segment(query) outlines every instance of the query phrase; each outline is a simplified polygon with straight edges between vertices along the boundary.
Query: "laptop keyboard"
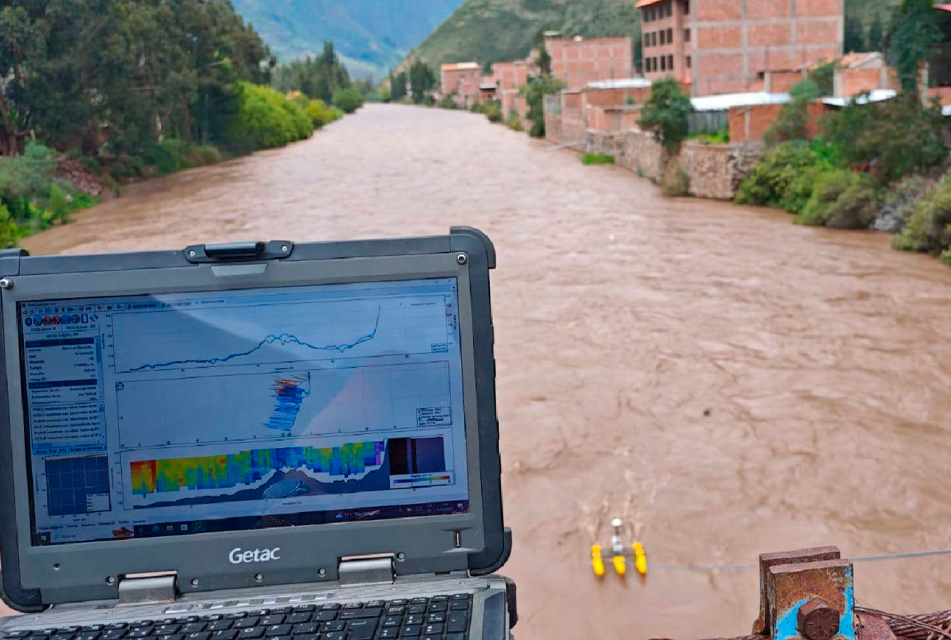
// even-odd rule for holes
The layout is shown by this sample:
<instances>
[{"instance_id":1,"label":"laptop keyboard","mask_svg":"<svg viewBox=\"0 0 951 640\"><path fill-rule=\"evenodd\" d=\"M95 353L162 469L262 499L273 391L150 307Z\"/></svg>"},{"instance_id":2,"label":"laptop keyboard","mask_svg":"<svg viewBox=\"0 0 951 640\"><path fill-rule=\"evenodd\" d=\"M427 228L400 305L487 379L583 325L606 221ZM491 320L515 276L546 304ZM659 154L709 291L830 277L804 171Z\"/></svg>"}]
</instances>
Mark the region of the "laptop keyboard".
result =
<instances>
[{"instance_id":1,"label":"laptop keyboard","mask_svg":"<svg viewBox=\"0 0 951 640\"><path fill-rule=\"evenodd\" d=\"M38 640L388 640L404 638L408 640L467 640L472 606L472 597L469 593L407 599L379 600L360 602L299 605L232 613L86 626L14 631L5 634L4 638Z\"/></svg>"}]
</instances>

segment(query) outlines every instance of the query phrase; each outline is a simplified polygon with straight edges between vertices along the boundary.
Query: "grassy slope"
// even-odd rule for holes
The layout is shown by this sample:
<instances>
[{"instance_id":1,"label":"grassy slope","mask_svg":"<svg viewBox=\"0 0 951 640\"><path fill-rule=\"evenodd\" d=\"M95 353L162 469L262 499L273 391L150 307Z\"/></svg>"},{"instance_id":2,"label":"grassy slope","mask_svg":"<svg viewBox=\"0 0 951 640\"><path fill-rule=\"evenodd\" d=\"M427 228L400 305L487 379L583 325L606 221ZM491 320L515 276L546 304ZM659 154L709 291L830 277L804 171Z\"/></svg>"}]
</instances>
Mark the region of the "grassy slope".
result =
<instances>
[{"instance_id":1,"label":"grassy slope","mask_svg":"<svg viewBox=\"0 0 951 640\"><path fill-rule=\"evenodd\" d=\"M639 28L633 0L468 0L424 41L410 53L408 59L422 59L431 65L474 60L484 63L522 58L528 54L541 30L554 29L571 36L578 35L589 37L603 36L638 35ZM886 24L890 9L901 0L846 0L846 11L859 16L867 26L876 12L880 12Z\"/></svg>"},{"instance_id":2,"label":"grassy slope","mask_svg":"<svg viewBox=\"0 0 951 640\"><path fill-rule=\"evenodd\" d=\"M551 29L587 37L636 34L639 30L636 11L631 0L468 0L418 47L410 53L409 59L421 59L432 65L444 63L476 60L484 64L525 57L539 38L540 31Z\"/></svg>"},{"instance_id":3,"label":"grassy slope","mask_svg":"<svg viewBox=\"0 0 951 640\"><path fill-rule=\"evenodd\" d=\"M369 72L380 75L401 59L461 4L460 0L232 0L235 7L246 20L252 23L279 58L286 60L320 52L323 41L333 41L354 75L362 76Z\"/></svg>"}]
</instances>

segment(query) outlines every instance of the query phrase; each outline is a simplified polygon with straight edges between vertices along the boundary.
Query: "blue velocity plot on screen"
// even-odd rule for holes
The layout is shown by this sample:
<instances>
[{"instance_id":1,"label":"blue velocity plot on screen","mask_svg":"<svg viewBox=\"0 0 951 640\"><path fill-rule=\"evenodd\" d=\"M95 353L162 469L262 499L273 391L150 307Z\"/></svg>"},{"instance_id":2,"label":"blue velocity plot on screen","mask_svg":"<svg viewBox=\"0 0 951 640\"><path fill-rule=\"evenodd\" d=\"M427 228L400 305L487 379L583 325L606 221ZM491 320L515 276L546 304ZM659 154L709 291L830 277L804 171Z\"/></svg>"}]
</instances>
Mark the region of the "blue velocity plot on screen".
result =
<instances>
[{"instance_id":1,"label":"blue velocity plot on screen","mask_svg":"<svg viewBox=\"0 0 951 640\"><path fill-rule=\"evenodd\" d=\"M303 402L310 394L310 385L311 379L310 372L304 372L284 376L280 376L275 379L272 385L274 404L272 415L266 424L268 428L291 432L295 424Z\"/></svg>"}]
</instances>

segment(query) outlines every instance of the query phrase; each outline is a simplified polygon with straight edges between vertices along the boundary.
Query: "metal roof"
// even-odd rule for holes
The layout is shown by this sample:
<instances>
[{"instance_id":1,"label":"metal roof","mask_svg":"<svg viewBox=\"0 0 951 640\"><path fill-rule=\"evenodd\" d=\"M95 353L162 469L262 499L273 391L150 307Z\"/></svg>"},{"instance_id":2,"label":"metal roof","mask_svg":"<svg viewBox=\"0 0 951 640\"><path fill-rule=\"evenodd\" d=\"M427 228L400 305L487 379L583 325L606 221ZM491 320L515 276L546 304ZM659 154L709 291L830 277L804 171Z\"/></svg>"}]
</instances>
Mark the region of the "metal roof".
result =
<instances>
[{"instance_id":1,"label":"metal roof","mask_svg":"<svg viewBox=\"0 0 951 640\"><path fill-rule=\"evenodd\" d=\"M617 79L589 82L588 87L596 89L612 89L635 88L648 88L652 86L652 81L645 78L627 78L625 79Z\"/></svg>"},{"instance_id":2,"label":"metal roof","mask_svg":"<svg viewBox=\"0 0 951 640\"><path fill-rule=\"evenodd\" d=\"M466 70L481 69L480 65L476 62L467 62L465 63L451 63L443 64L440 68L444 71Z\"/></svg>"},{"instance_id":3,"label":"metal roof","mask_svg":"<svg viewBox=\"0 0 951 640\"><path fill-rule=\"evenodd\" d=\"M664 1L662 0L639 0L635 6L636 9L640 9L648 6Z\"/></svg>"},{"instance_id":4,"label":"metal roof","mask_svg":"<svg viewBox=\"0 0 951 640\"><path fill-rule=\"evenodd\" d=\"M867 95L860 95L854 99L855 104L859 105L884 101L894 98L898 93L893 90L886 90L878 89L872 91ZM828 106L843 107L852 102L852 98L825 98L821 101Z\"/></svg>"},{"instance_id":5,"label":"metal roof","mask_svg":"<svg viewBox=\"0 0 951 640\"><path fill-rule=\"evenodd\" d=\"M945 4L941 5L935 5L935 8L938 9L951 12L951 4Z\"/></svg>"},{"instance_id":6,"label":"metal roof","mask_svg":"<svg viewBox=\"0 0 951 640\"><path fill-rule=\"evenodd\" d=\"M775 93L753 92L749 93L728 94L707 96L691 99L695 111L725 111L735 107L745 107L774 104L784 104L790 101L789 93Z\"/></svg>"}]
</instances>

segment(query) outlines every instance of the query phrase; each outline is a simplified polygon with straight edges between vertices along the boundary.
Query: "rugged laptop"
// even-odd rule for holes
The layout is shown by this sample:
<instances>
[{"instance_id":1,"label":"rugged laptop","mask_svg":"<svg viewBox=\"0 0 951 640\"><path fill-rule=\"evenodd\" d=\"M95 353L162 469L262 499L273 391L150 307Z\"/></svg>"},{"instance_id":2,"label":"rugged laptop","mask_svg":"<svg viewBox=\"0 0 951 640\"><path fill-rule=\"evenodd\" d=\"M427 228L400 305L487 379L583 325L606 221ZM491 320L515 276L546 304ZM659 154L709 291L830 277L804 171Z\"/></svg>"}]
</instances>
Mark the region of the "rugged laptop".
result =
<instances>
[{"instance_id":1,"label":"rugged laptop","mask_svg":"<svg viewBox=\"0 0 951 640\"><path fill-rule=\"evenodd\" d=\"M4 362L0 384L0 520L3 601L26 615L5 619L0 627L3 637L47 640L417 640L504 640L515 621L514 585L492 574L508 559L512 536L503 526L489 280L496 256L484 234L464 227L447 236L416 239L307 244L280 242L193 246L180 251L74 257L28 257L24 251L0 252L0 297Z\"/></svg>"}]
</instances>

